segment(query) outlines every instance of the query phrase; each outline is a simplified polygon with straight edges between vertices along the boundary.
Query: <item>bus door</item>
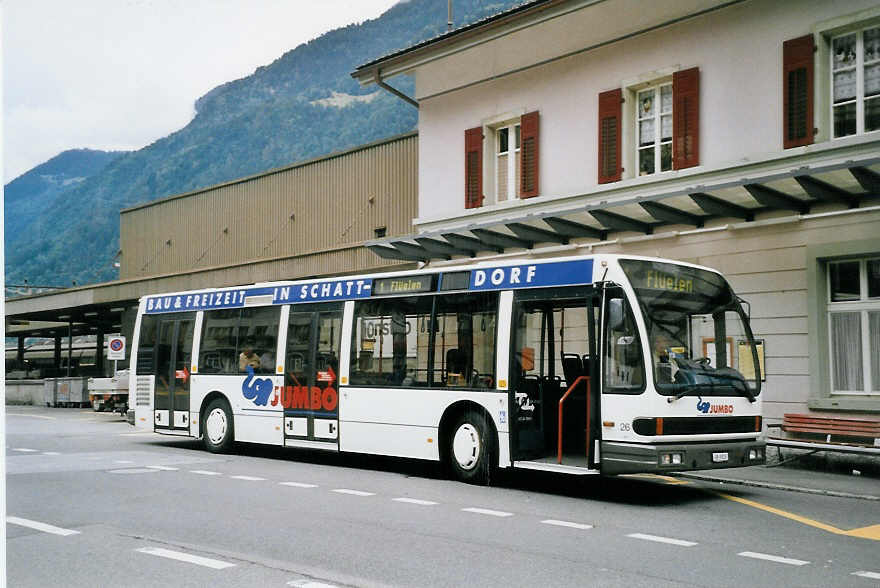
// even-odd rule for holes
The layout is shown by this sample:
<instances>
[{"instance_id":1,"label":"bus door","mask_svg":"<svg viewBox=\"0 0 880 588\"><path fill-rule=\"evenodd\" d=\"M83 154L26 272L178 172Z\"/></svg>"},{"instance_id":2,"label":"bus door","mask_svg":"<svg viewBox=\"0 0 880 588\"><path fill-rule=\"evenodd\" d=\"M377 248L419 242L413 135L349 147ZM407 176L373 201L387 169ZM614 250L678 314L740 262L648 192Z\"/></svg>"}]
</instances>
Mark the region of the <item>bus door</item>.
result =
<instances>
[{"instance_id":1,"label":"bus door","mask_svg":"<svg viewBox=\"0 0 880 588\"><path fill-rule=\"evenodd\" d=\"M292 306L289 316L285 368L285 384L282 396L282 403L284 407L284 429L285 445L298 446L319 444L331 449L338 448L339 431L338 386L339 354L343 312L341 303L329 303Z\"/></svg>"},{"instance_id":2,"label":"bus door","mask_svg":"<svg viewBox=\"0 0 880 588\"><path fill-rule=\"evenodd\" d=\"M564 465L588 467L592 464L592 447L588 447L588 440L596 440L599 405L594 383L591 388L588 424L587 378L597 371L596 336L596 321L599 300L591 286L545 290L523 290L515 292L512 333L512 362L510 373L511 452L514 460L557 461L561 439ZM561 437L559 433L559 406L563 397L563 426Z\"/></svg>"},{"instance_id":3,"label":"bus door","mask_svg":"<svg viewBox=\"0 0 880 588\"><path fill-rule=\"evenodd\" d=\"M190 427L189 414L190 367L193 339L194 317L161 317L157 320L154 371L155 378L154 405L154 430L188 432Z\"/></svg>"}]
</instances>

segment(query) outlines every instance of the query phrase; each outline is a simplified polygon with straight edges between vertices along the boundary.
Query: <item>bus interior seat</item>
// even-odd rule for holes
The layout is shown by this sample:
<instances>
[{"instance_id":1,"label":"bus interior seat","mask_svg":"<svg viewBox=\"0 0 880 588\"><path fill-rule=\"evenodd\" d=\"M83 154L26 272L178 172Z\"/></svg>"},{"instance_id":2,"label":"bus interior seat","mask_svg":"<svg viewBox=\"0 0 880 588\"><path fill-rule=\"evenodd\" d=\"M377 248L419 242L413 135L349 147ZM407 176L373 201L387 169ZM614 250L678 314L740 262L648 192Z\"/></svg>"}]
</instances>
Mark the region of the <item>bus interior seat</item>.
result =
<instances>
[{"instance_id":1,"label":"bus interior seat","mask_svg":"<svg viewBox=\"0 0 880 588\"><path fill-rule=\"evenodd\" d=\"M540 383L538 375L526 375L522 377L520 390L525 393L532 402L540 402Z\"/></svg>"},{"instance_id":2,"label":"bus interior seat","mask_svg":"<svg viewBox=\"0 0 880 588\"><path fill-rule=\"evenodd\" d=\"M586 371L581 356L575 353L562 352L561 355L561 359L565 381L568 386L572 385L578 377L586 375Z\"/></svg>"},{"instance_id":3,"label":"bus interior seat","mask_svg":"<svg viewBox=\"0 0 880 588\"><path fill-rule=\"evenodd\" d=\"M446 351L445 359L446 375L446 385L455 386L462 385L466 382L464 381L465 363L465 359L462 353L456 348L451 348Z\"/></svg>"}]
</instances>

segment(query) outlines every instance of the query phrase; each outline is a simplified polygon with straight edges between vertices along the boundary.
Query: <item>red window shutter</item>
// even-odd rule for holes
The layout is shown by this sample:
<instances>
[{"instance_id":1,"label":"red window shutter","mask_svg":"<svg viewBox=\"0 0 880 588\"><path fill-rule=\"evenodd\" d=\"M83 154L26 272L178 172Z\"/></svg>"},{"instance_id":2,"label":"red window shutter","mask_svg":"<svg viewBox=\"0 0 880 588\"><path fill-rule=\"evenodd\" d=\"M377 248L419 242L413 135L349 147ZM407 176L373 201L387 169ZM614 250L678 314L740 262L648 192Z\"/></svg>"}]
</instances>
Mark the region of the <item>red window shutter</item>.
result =
<instances>
[{"instance_id":1,"label":"red window shutter","mask_svg":"<svg viewBox=\"0 0 880 588\"><path fill-rule=\"evenodd\" d=\"M622 93L621 89L610 90L599 94L598 103L599 114L598 119L598 184L620 181L622 175L621 158L621 131Z\"/></svg>"},{"instance_id":2,"label":"red window shutter","mask_svg":"<svg viewBox=\"0 0 880 588\"><path fill-rule=\"evenodd\" d=\"M673 73L673 169L681 169L699 165L699 67Z\"/></svg>"},{"instance_id":3,"label":"red window shutter","mask_svg":"<svg viewBox=\"0 0 880 588\"><path fill-rule=\"evenodd\" d=\"M521 117L521 160L520 197L524 199L537 196L539 192L538 178L539 164L539 113L535 111L526 114Z\"/></svg>"},{"instance_id":4,"label":"red window shutter","mask_svg":"<svg viewBox=\"0 0 880 588\"><path fill-rule=\"evenodd\" d=\"M482 171L482 142L483 138L481 126L465 130L465 209L481 207L483 202Z\"/></svg>"},{"instance_id":5,"label":"red window shutter","mask_svg":"<svg viewBox=\"0 0 880 588\"><path fill-rule=\"evenodd\" d=\"M814 64L814 43L812 34L783 42L783 145L785 149L798 146L812 144L814 136L813 104Z\"/></svg>"}]
</instances>

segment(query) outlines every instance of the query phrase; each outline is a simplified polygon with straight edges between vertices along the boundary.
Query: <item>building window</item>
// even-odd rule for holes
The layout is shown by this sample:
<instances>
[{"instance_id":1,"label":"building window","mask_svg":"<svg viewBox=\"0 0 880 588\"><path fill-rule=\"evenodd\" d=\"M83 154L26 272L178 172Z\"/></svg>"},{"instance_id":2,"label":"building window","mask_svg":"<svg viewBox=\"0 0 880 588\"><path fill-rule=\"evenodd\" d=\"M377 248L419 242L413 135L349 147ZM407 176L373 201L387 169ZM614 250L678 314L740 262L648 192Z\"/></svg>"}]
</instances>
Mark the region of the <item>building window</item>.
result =
<instances>
[{"instance_id":1,"label":"building window","mask_svg":"<svg viewBox=\"0 0 880 588\"><path fill-rule=\"evenodd\" d=\"M700 71L698 67L646 76L649 81L638 81L617 89L601 92L598 99L598 184L621 181L625 166L628 176L641 176L699 166L700 106Z\"/></svg>"},{"instance_id":2,"label":"building window","mask_svg":"<svg viewBox=\"0 0 880 588\"><path fill-rule=\"evenodd\" d=\"M831 363L832 394L880 394L880 258L857 259L828 263L828 326Z\"/></svg>"},{"instance_id":3,"label":"building window","mask_svg":"<svg viewBox=\"0 0 880 588\"><path fill-rule=\"evenodd\" d=\"M539 111L533 111L514 118L510 112L485 122L483 126L465 130L465 209L482 207L484 198L484 186L490 202L497 203L539 196Z\"/></svg>"},{"instance_id":4,"label":"building window","mask_svg":"<svg viewBox=\"0 0 880 588\"><path fill-rule=\"evenodd\" d=\"M510 123L494 128L495 148L495 164L496 202L518 199L519 195L519 181L521 170L521 156L520 152L521 130L520 122Z\"/></svg>"},{"instance_id":5,"label":"building window","mask_svg":"<svg viewBox=\"0 0 880 588\"><path fill-rule=\"evenodd\" d=\"M880 27L875 26L831 38L831 79L833 138L866 133L880 129Z\"/></svg>"},{"instance_id":6,"label":"building window","mask_svg":"<svg viewBox=\"0 0 880 588\"><path fill-rule=\"evenodd\" d=\"M638 175L647 175L662 171L668 171L672 169L673 110L672 81L647 88L638 91L636 109L637 114L636 129L637 136L635 142L637 147Z\"/></svg>"}]
</instances>

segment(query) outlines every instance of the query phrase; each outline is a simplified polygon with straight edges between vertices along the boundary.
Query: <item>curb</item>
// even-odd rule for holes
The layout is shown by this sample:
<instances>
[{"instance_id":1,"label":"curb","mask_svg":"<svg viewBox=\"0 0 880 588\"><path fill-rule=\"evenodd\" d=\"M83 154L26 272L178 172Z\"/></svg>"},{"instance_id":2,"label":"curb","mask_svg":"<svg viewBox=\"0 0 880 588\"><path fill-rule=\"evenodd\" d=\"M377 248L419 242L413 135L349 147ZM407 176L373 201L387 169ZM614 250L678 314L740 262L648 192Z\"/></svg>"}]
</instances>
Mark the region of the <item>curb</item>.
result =
<instances>
[{"instance_id":1,"label":"curb","mask_svg":"<svg viewBox=\"0 0 880 588\"><path fill-rule=\"evenodd\" d=\"M677 472L672 474L677 477L724 484L729 484L772 489L797 492L820 495L876 501L880 501L880 496L850 493L824 489L809 488L759 481L732 479L693 473Z\"/></svg>"}]
</instances>

